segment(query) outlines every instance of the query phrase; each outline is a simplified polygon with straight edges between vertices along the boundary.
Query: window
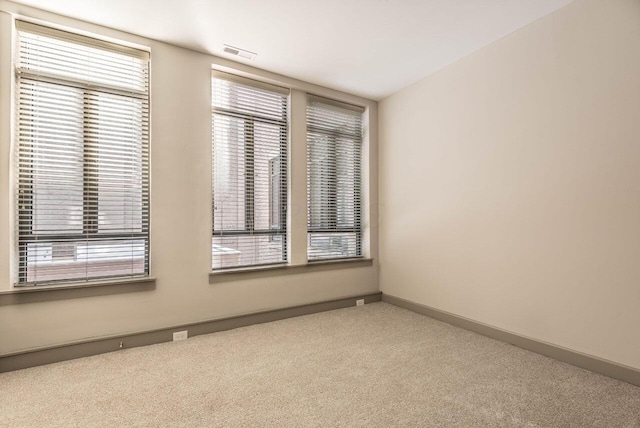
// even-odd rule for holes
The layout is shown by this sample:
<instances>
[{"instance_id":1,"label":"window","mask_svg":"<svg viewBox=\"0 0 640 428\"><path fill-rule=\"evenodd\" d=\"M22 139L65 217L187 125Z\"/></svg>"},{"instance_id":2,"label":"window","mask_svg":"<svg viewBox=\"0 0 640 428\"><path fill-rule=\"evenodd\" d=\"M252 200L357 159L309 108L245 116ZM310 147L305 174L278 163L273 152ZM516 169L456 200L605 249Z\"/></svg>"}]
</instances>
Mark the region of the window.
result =
<instances>
[{"instance_id":1,"label":"window","mask_svg":"<svg viewBox=\"0 0 640 428\"><path fill-rule=\"evenodd\" d=\"M358 257L362 256L361 229L361 181L362 109L315 97L310 96L307 108L307 160L308 242L307 251L309 260L316 260Z\"/></svg>"},{"instance_id":2,"label":"window","mask_svg":"<svg viewBox=\"0 0 640 428\"><path fill-rule=\"evenodd\" d=\"M148 275L149 269L149 53L139 50L22 21L16 21L17 32L16 63L17 97L16 155L18 275L18 285L31 285L73 280L81 281Z\"/></svg>"},{"instance_id":3,"label":"window","mask_svg":"<svg viewBox=\"0 0 640 428\"><path fill-rule=\"evenodd\" d=\"M286 221L287 191L287 145L288 135L287 110L288 90L221 73L214 72L212 79L213 189L212 269L282 263L287 262Z\"/></svg>"}]
</instances>

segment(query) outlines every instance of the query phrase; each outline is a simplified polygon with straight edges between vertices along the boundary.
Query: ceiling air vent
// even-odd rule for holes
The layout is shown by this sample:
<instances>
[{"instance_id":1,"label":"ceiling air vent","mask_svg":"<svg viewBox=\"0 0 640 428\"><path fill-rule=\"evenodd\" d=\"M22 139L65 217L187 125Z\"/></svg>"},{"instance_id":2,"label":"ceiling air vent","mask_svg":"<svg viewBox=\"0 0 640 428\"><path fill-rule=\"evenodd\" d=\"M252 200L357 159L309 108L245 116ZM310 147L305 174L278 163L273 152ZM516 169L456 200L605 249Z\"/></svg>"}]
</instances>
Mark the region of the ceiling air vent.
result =
<instances>
[{"instance_id":1,"label":"ceiling air vent","mask_svg":"<svg viewBox=\"0 0 640 428\"><path fill-rule=\"evenodd\" d=\"M224 44L226 45L223 45L223 51L226 53L244 58L251 60L253 60L257 55L257 53L242 49L228 45Z\"/></svg>"}]
</instances>

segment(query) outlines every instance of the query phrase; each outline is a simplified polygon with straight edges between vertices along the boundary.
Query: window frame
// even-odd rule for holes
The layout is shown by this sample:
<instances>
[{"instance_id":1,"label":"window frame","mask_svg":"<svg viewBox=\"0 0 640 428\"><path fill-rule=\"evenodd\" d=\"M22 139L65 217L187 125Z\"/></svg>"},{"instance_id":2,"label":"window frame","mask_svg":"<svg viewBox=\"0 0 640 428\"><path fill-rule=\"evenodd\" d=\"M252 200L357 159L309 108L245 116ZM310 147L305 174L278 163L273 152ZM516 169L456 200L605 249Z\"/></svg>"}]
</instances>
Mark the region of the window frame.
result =
<instances>
[{"instance_id":1,"label":"window frame","mask_svg":"<svg viewBox=\"0 0 640 428\"><path fill-rule=\"evenodd\" d=\"M45 287L58 285L99 282L109 280L120 281L130 279L150 278L150 151L150 86L150 52L149 48L133 47L122 41L106 41L98 36L84 34L72 29L61 29L56 26L21 18L15 20L13 33L15 40L19 40L18 31L18 22L27 27L38 27L43 31L67 33L72 44L74 39L97 44L97 48L104 46L114 47L123 52L138 51L146 53L146 91L113 87L107 84L87 82L62 75L51 75L21 68L17 60L13 66L14 86L20 89L21 82L25 80L39 84L43 83L63 88L73 88L82 92L82 153L82 232L70 233L39 233L34 230L33 220L36 214L34 179L21 176L23 162L19 153L23 146L16 131L13 137L16 154L13 160L17 176L14 187L17 218L15 224L18 268L14 287ZM100 232L98 203L100 196L95 191L100 164L97 147L87 142L91 137L90 102L93 94L94 99L103 94L139 100L147 107L141 111L141 135L147 135L141 139L141 165L142 183L140 187L141 199L140 232ZM102 241L117 240L128 241L144 240L144 272L131 274L95 275L78 278L51 279L28 281L28 246L36 242L52 245L52 259L54 245L61 243L75 243L74 263L83 264L91 261L77 262L77 244L91 242L91 240ZM14 94L16 109L14 116L16 130L20 130L21 122L19 108L21 101L21 95L19 89ZM33 177L34 166L32 157L29 177ZM20 46L14 45L16 58L20 51Z\"/></svg>"},{"instance_id":2,"label":"window frame","mask_svg":"<svg viewBox=\"0 0 640 428\"><path fill-rule=\"evenodd\" d=\"M314 126L310 124L308 114L306 119L307 127L307 189L307 203L309 211L307 215L307 259L308 263L355 259L364 258L363 239L363 216L362 203L364 199L363 190L363 167L364 121L362 116L365 112L363 108L320 96L310 95L307 99L307 109L314 103L337 107L346 110L350 110L360 115L360 130L358 135L342 132L336 129L329 130ZM338 169L337 158L333 158L329 165L332 171L329 175L330 184L326 185L329 194L328 199L329 220L324 221L329 226L312 226L311 199L311 183L312 179L309 175L311 167L309 163L311 161L309 136L310 132L325 137L330 147L329 153L338 153L339 139L355 139L358 149L354 166L356 179L354 183L354 226L338 226L338 189L337 185ZM351 233L355 234L356 240L355 244L356 254L334 257L310 257L310 241L313 233L329 235Z\"/></svg>"},{"instance_id":3,"label":"window frame","mask_svg":"<svg viewBox=\"0 0 640 428\"><path fill-rule=\"evenodd\" d=\"M282 109L282 119L280 120L214 106L212 100L211 104L212 146L212 156L215 157L215 135L213 130L215 126L215 116L241 120L243 125L245 154L243 163L245 180L244 185L244 209L245 215L244 228L231 230L227 229L217 230L215 226L215 213L217 209L215 195L215 163L212 163L212 220L211 227L212 247L214 238L241 236L268 236L271 243L278 237L282 238L282 261L217 267L213 267L213 253L211 270L215 272L233 269L262 268L266 266L285 264L289 263L287 207L289 199L288 184L288 169L289 115L290 102L288 98ZM255 135L254 131L256 122L277 126L279 131L278 142L287 141L287 144L281 144L278 157L279 171L279 188L286 191L280 193L279 227L273 228L271 215L273 210L271 194L268 198L268 229L255 229L255 220ZM269 90L286 89L275 85L271 85L225 72L220 72L212 69L211 80L218 78L232 82ZM269 173L269 189L271 190L271 158L268 165ZM283 161L285 170L283 174Z\"/></svg>"}]
</instances>

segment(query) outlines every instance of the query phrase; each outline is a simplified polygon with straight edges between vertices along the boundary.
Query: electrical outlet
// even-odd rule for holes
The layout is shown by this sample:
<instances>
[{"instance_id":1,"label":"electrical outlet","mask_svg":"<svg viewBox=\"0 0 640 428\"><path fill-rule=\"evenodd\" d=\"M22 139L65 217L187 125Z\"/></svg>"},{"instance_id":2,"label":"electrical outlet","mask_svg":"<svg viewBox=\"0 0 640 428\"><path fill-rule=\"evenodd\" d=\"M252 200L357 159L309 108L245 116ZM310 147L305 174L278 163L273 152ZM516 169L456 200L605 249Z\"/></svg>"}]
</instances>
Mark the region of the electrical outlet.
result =
<instances>
[{"instance_id":1,"label":"electrical outlet","mask_svg":"<svg viewBox=\"0 0 640 428\"><path fill-rule=\"evenodd\" d=\"M365 303L364 299L360 299L356 300L356 306L363 306Z\"/></svg>"},{"instance_id":2,"label":"electrical outlet","mask_svg":"<svg viewBox=\"0 0 640 428\"><path fill-rule=\"evenodd\" d=\"M188 331L186 330L184 331L174 332L173 335L173 341L186 340L188 337Z\"/></svg>"}]
</instances>

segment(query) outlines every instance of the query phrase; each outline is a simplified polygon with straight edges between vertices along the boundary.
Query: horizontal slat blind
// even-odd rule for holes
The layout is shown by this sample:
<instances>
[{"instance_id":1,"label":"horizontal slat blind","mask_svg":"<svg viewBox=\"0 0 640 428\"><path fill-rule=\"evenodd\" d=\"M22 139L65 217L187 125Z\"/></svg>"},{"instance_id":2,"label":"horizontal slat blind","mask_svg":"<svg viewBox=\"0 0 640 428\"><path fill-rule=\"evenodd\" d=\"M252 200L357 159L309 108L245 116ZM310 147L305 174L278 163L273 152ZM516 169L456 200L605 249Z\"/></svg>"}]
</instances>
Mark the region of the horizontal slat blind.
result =
<instances>
[{"instance_id":1,"label":"horizontal slat blind","mask_svg":"<svg viewBox=\"0 0 640 428\"><path fill-rule=\"evenodd\" d=\"M307 189L308 211L308 260L317 260L358 257L362 256L361 233L361 161L362 139L362 109L341 104L328 100L310 97L307 107Z\"/></svg>"},{"instance_id":2,"label":"horizontal slat blind","mask_svg":"<svg viewBox=\"0 0 640 428\"><path fill-rule=\"evenodd\" d=\"M288 90L221 73L214 72L212 79L213 195L212 269L281 263L287 262L286 223L287 189L287 108Z\"/></svg>"},{"instance_id":3,"label":"horizontal slat blind","mask_svg":"<svg viewBox=\"0 0 640 428\"><path fill-rule=\"evenodd\" d=\"M19 273L18 284L28 285L65 281L80 281L147 275L149 270L149 105L148 87L149 53L143 51L22 21L17 21L17 160L17 200Z\"/></svg>"}]
</instances>

